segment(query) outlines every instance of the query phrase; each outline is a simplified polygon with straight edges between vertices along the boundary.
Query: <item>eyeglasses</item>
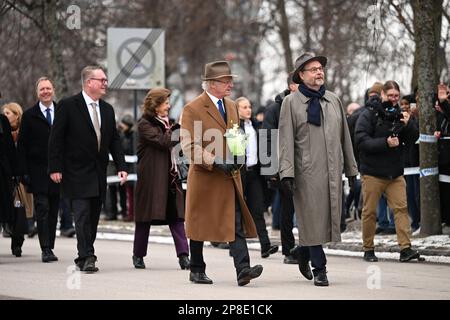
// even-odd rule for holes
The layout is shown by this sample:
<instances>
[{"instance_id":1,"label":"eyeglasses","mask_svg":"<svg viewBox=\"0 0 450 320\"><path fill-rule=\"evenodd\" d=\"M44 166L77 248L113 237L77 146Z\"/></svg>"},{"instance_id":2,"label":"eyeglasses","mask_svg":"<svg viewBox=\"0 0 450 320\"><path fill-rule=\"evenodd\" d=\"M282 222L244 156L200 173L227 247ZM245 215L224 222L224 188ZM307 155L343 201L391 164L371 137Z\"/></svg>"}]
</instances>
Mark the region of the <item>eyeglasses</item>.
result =
<instances>
[{"instance_id":1,"label":"eyeglasses","mask_svg":"<svg viewBox=\"0 0 450 320\"><path fill-rule=\"evenodd\" d=\"M214 80L214 81L222 83L228 85L233 84L233 80L231 78L230 80L224 81L218 80Z\"/></svg>"},{"instance_id":2,"label":"eyeglasses","mask_svg":"<svg viewBox=\"0 0 450 320\"><path fill-rule=\"evenodd\" d=\"M102 82L102 84L106 84L108 83L108 79L104 78L90 78L90 80L97 80Z\"/></svg>"},{"instance_id":3,"label":"eyeglasses","mask_svg":"<svg viewBox=\"0 0 450 320\"><path fill-rule=\"evenodd\" d=\"M304 71L309 71L313 73L314 74L315 74L320 71L320 72L324 72L324 68L322 66L320 67L316 67L308 69L305 69L302 71L306 72Z\"/></svg>"}]
</instances>

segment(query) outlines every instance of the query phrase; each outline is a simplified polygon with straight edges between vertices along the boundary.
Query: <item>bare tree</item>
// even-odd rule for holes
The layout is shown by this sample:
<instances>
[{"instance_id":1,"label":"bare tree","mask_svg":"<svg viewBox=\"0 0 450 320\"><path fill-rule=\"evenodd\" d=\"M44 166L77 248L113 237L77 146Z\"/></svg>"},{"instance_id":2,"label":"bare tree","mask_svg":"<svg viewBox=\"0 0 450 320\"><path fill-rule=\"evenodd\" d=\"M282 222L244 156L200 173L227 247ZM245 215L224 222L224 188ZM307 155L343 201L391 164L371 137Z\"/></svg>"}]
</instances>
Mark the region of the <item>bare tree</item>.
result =
<instances>
[{"instance_id":1,"label":"bare tree","mask_svg":"<svg viewBox=\"0 0 450 320\"><path fill-rule=\"evenodd\" d=\"M442 0L431 1L423 0L413 0L414 22L414 31L417 54L417 68L419 91L420 111L420 131L423 136L433 137L433 133L435 129L436 117L434 109L434 96L438 82L436 62L438 51L436 40L440 35L440 30L436 25L440 25L440 20L437 16L442 15ZM432 171L421 176L420 183L421 217L421 235L426 236L438 234L442 233L439 203L439 189L438 176L436 171L438 166L438 157L436 143L428 143L428 141L420 141L420 166L423 172ZM439 35L435 35L437 31Z\"/></svg>"}]
</instances>

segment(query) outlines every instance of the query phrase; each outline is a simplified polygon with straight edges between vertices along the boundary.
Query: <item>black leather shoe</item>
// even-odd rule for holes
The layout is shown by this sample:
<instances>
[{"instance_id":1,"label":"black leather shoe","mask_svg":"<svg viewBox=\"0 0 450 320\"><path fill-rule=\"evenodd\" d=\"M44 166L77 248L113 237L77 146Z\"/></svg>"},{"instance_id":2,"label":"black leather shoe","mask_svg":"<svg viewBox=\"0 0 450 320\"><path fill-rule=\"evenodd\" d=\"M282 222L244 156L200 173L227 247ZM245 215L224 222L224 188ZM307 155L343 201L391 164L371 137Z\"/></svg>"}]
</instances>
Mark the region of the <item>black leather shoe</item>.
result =
<instances>
[{"instance_id":1,"label":"black leather shoe","mask_svg":"<svg viewBox=\"0 0 450 320\"><path fill-rule=\"evenodd\" d=\"M47 262L58 261L58 258L56 257L51 249L43 249L42 254L42 262L47 263Z\"/></svg>"},{"instance_id":2,"label":"black leather shoe","mask_svg":"<svg viewBox=\"0 0 450 320\"><path fill-rule=\"evenodd\" d=\"M95 266L95 261L96 261L95 257L87 257L84 264L83 268L79 270L86 272L87 273L94 273L99 271L99 268Z\"/></svg>"},{"instance_id":3,"label":"black leather shoe","mask_svg":"<svg viewBox=\"0 0 450 320\"><path fill-rule=\"evenodd\" d=\"M311 280L313 279L313 275L309 264L309 258L304 254L299 246L297 246L290 250L291 255L298 261L298 267L300 272L306 279Z\"/></svg>"},{"instance_id":4,"label":"black leather shoe","mask_svg":"<svg viewBox=\"0 0 450 320\"><path fill-rule=\"evenodd\" d=\"M213 282L204 272L200 272L196 273L191 271L190 274L189 278L191 282L199 284L212 284Z\"/></svg>"},{"instance_id":5,"label":"black leather shoe","mask_svg":"<svg viewBox=\"0 0 450 320\"><path fill-rule=\"evenodd\" d=\"M314 285L317 286L328 286L329 284L326 273L326 269L322 269L324 270L314 270Z\"/></svg>"},{"instance_id":6,"label":"black leather shoe","mask_svg":"<svg viewBox=\"0 0 450 320\"><path fill-rule=\"evenodd\" d=\"M261 256L262 258L266 258L270 256L272 254L276 253L278 251L279 247L277 245L273 245L268 248L268 249L261 252Z\"/></svg>"},{"instance_id":7,"label":"black leather shoe","mask_svg":"<svg viewBox=\"0 0 450 320\"><path fill-rule=\"evenodd\" d=\"M264 268L260 265L256 265L253 267L248 267L242 270L239 274L237 278L238 284L239 286L243 286L247 285L250 281L251 280L260 276Z\"/></svg>"},{"instance_id":8,"label":"black leather shoe","mask_svg":"<svg viewBox=\"0 0 450 320\"><path fill-rule=\"evenodd\" d=\"M288 255L287 257L286 255L283 261L284 264L297 264L299 263L297 259L291 255Z\"/></svg>"},{"instance_id":9,"label":"black leather shoe","mask_svg":"<svg viewBox=\"0 0 450 320\"><path fill-rule=\"evenodd\" d=\"M363 259L368 262L377 262L378 260L379 259L375 256L374 251L375 250L368 250L370 251L366 251L365 250Z\"/></svg>"},{"instance_id":10,"label":"black leather shoe","mask_svg":"<svg viewBox=\"0 0 450 320\"><path fill-rule=\"evenodd\" d=\"M12 248L12 254L17 257L21 257L22 253L22 251L21 247L16 247Z\"/></svg>"},{"instance_id":11,"label":"black leather shoe","mask_svg":"<svg viewBox=\"0 0 450 320\"><path fill-rule=\"evenodd\" d=\"M177 258L179 259L179 264L182 270L189 270L190 268L190 261L187 255L181 255Z\"/></svg>"},{"instance_id":12,"label":"black leather shoe","mask_svg":"<svg viewBox=\"0 0 450 320\"><path fill-rule=\"evenodd\" d=\"M410 248L406 248L400 251L400 260L401 262L405 262L409 261L413 259L418 259L420 258L420 254L418 251L414 250L413 250L409 247Z\"/></svg>"},{"instance_id":13,"label":"black leather shoe","mask_svg":"<svg viewBox=\"0 0 450 320\"><path fill-rule=\"evenodd\" d=\"M137 269L145 269L146 267L144 262L143 257L138 257L133 255L132 259L134 267Z\"/></svg>"}]
</instances>

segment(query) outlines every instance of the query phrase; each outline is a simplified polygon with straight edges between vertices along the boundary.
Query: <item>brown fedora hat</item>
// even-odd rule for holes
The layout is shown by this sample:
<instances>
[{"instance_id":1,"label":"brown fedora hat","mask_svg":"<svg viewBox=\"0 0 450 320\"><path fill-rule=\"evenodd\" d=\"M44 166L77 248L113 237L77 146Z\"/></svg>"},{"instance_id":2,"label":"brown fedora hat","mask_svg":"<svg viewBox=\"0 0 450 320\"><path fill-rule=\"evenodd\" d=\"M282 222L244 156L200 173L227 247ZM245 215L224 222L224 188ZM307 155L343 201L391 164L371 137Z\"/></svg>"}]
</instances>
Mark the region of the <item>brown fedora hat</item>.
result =
<instances>
[{"instance_id":1,"label":"brown fedora hat","mask_svg":"<svg viewBox=\"0 0 450 320\"><path fill-rule=\"evenodd\" d=\"M327 63L327 58L324 56L316 56L314 53L310 52L306 52L296 59L295 64L295 70L292 78L295 83L300 84L301 80L299 76L299 72L302 71L306 64L313 61L317 61L321 63L322 67L325 67Z\"/></svg>"},{"instance_id":2,"label":"brown fedora hat","mask_svg":"<svg viewBox=\"0 0 450 320\"><path fill-rule=\"evenodd\" d=\"M218 79L224 77L237 77L237 75L235 75L231 74L231 70L228 62L226 61L215 61L213 62L205 64L204 73L202 77L202 80L206 81L207 80L211 80Z\"/></svg>"}]
</instances>

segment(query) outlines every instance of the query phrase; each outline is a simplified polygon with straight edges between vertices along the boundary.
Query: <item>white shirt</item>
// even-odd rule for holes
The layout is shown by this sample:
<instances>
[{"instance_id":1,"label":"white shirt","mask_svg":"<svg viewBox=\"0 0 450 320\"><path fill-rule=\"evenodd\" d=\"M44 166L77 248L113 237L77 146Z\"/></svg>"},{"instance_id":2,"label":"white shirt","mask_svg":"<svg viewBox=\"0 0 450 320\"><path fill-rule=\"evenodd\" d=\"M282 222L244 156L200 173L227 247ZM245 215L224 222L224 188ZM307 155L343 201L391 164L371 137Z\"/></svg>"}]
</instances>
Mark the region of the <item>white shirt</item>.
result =
<instances>
[{"instance_id":1,"label":"white shirt","mask_svg":"<svg viewBox=\"0 0 450 320\"><path fill-rule=\"evenodd\" d=\"M39 105L40 109L44 116L44 118L47 118L47 111L46 113L47 107L41 102L39 102ZM51 121L52 125L53 124L54 118L54 106L53 101L48 109L50 109Z\"/></svg>"},{"instance_id":2,"label":"white shirt","mask_svg":"<svg viewBox=\"0 0 450 320\"><path fill-rule=\"evenodd\" d=\"M82 94L83 96L87 106L88 110L92 123L94 123L94 118L93 109L91 105L92 102L96 103L96 108L98 116L99 123L100 129L101 127L101 116L99 104L99 100L95 101L84 92L84 90L83 89Z\"/></svg>"},{"instance_id":3,"label":"white shirt","mask_svg":"<svg viewBox=\"0 0 450 320\"><path fill-rule=\"evenodd\" d=\"M248 140L248 144L246 150L246 163L247 167L250 167L256 165L258 161L257 152L257 135L256 131L253 126L251 120L244 120L244 129L245 133L249 135Z\"/></svg>"},{"instance_id":4,"label":"white shirt","mask_svg":"<svg viewBox=\"0 0 450 320\"><path fill-rule=\"evenodd\" d=\"M226 112L225 107L223 99L219 99L216 97L212 95L207 91L206 92L216 107L219 112L220 114L220 112L217 102L220 100L222 100L222 103L223 109L226 115Z\"/></svg>"}]
</instances>

